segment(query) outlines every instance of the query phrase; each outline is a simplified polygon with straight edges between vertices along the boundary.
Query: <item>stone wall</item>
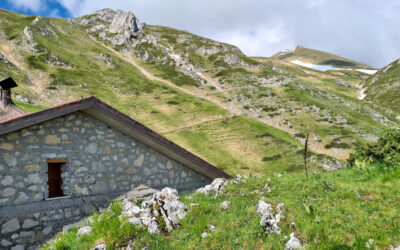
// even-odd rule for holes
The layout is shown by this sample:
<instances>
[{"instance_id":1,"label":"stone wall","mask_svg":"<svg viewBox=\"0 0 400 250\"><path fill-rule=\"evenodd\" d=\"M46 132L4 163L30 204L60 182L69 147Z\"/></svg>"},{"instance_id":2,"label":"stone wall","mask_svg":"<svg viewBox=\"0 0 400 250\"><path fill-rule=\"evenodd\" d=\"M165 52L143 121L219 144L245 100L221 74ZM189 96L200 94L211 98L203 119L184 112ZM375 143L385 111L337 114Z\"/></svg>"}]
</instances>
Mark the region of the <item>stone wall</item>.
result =
<instances>
[{"instance_id":1,"label":"stone wall","mask_svg":"<svg viewBox=\"0 0 400 250\"><path fill-rule=\"evenodd\" d=\"M83 197L87 200L93 199L101 206L106 205L109 200L141 184L156 188L161 188L167 186L181 190L193 189L209 183L210 179L190 169L130 137L123 134L82 112L72 114L37 125L0 137L0 232L1 246L11 247L17 244L28 245L34 245L55 234L64 225L80 219L90 212L79 197ZM62 173L64 197L51 200L47 200L48 194L47 159L66 158L68 162L62 166Z\"/></svg>"}]
</instances>

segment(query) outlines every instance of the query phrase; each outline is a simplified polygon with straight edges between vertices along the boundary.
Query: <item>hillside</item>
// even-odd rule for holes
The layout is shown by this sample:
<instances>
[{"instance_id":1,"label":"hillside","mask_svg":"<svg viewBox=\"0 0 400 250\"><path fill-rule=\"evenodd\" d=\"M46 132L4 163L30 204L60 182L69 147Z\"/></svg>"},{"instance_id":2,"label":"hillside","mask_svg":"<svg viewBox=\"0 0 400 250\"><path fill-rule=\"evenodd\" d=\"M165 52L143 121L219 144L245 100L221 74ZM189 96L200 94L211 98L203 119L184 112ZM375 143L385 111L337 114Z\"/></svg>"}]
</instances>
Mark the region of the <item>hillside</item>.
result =
<instances>
[{"instance_id":1,"label":"hillside","mask_svg":"<svg viewBox=\"0 0 400 250\"><path fill-rule=\"evenodd\" d=\"M169 232L164 228L160 234L149 233L144 226L137 226L137 223L128 223L131 215L125 213L127 207L126 203L115 202L112 206L101 214L96 214L80 227L89 225L93 230L86 235L80 236L76 227L50 241L43 249L89 249L104 243L109 248L121 248L129 245L132 249L188 249L234 249L238 248L261 249L298 249L287 247L290 238L296 237L298 243L306 249L393 249L400 246L400 236L398 232L400 220L398 214L400 197L396 187L400 184L400 130L387 132L378 142L366 146L360 151L353 155L348 168L337 172L314 172L308 178L302 173L284 173L280 175L250 176L245 179L238 179L219 189L219 193L204 194L197 192L182 195L180 199L187 207L186 214L177 227ZM135 202L136 206L140 206L146 202ZM265 222L262 216L263 212L267 214ZM158 223L161 229L164 224Z\"/></svg>"},{"instance_id":2,"label":"hillside","mask_svg":"<svg viewBox=\"0 0 400 250\"><path fill-rule=\"evenodd\" d=\"M363 85L365 89L366 99L385 107L391 109L395 114L400 115L400 59L395 61L384 67L375 74L367 79Z\"/></svg>"},{"instance_id":3,"label":"hillside","mask_svg":"<svg viewBox=\"0 0 400 250\"><path fill-rule=\"evenodd\" d=\"M20 85L15 91L15 98L21 102L48 107L90 95L96 96L221 168L233 174L254 172L267 173L284 170L295 171L301 167L301 150L307 131L311 130L310 147L314 154L313 163L331 170L336 164L334 159L345 160L351 151L368 141L374 141L384 128L398 126L398 121L388 109L358 99L361 90L357 87L367 75L352 70L329 72L311 70L275 59L249 58L236 47L168 27L145 25L133 17L134 23L112 22L115 16L119 17L124 12L105 9L87 16L71 19L61 19L26 16L5 11L0 11L1 76L13 76Z\"/></svg>"},{"instance_id":4,"label":"hillside","mask_svg":"<svg viewBox=\"0 0 400 250\"><path fill-rule=\"evenodd\" d=\"M367 70L373 70L373 68L367 65L339 56L326 52L318 50L306 48L298 46L293 49L280 52L272 56L273 60L274 59L285 61L308 67L312 67L319 68L324 71L332 69L353 69L364 70L364 72L369 72ZM329 67L323 67L325 66L331 66Z\"/></svg>"}]
</instances>

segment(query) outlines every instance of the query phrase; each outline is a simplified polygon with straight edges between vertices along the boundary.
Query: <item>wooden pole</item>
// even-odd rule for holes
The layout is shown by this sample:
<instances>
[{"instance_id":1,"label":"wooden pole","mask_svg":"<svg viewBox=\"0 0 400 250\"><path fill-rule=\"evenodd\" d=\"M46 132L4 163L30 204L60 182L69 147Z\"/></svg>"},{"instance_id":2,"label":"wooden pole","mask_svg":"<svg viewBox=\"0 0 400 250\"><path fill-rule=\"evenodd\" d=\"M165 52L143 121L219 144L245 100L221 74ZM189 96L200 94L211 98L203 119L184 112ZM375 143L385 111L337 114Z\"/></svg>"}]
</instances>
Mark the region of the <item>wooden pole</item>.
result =
<instances>
[{"instance_id":1,"label":"wooden pole","mask_svg":"<svg viewBox=\"0 0 400 250\"><path fill-rule=\"evenodd\" d=\"M303 158L304 156L304 160L305 172L308 180L307 160L307 156L308 142L310 131L310 129L307 134L305 142L304 153Z\"/></svg>"}]
</instances>

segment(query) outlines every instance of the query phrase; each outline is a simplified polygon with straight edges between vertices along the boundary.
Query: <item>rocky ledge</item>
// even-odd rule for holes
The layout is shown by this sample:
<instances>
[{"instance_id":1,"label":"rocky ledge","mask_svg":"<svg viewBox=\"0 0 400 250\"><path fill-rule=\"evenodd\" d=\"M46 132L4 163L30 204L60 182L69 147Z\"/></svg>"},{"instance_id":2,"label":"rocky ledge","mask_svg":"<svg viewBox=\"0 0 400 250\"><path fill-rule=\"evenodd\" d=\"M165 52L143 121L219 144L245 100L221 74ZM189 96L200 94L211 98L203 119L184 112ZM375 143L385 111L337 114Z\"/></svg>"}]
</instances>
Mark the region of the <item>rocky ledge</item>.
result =
<instances>
[{"instance_id":1,"label":"rocky ledge","mask_svg":"<svg viewBox=\"0 0 400 250\"><path fill-rule=\"evenodd\" d=\"M130 11L114 10L106 8L95 12L94 14L81 17L77 19L71 19L70 23L74 25L78 24L82 26L87 26L86 33L93 33L97 34L99 38L111 42L113 46L128 44L133 39L139 38L145 36L143 31L146 27L146 23L141 23L137 17Z\"/></svg>"}]
</instances>

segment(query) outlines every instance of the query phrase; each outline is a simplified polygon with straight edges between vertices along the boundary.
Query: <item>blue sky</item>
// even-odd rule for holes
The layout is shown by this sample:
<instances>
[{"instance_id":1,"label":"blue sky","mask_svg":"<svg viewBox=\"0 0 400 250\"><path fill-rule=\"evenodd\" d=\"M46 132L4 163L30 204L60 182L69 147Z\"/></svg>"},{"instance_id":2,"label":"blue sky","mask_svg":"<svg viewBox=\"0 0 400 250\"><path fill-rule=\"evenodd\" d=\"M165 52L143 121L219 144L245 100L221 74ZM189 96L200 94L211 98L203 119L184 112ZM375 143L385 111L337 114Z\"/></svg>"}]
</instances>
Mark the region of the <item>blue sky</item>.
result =
<instances>
[{"instance_id":1,"label":"blue sky","mask_svg":"<svg viewBox=\"0 0 400 250\"><path fill-rule=\"evenodd\" d=\"M11 11L29 15L38 15L52 17L62 17L66 18L68 17L72 17L71 13L65 8L57 1L45 1L47 2L33 0L29 1L23 1L15 0L11 1L5 0L0 1L0 8Z\"/></svg>"},{"instance_id":2,"label":"blue sky","mask_svg":"<svg viewBox=\"0 0 400 250\"><path fill-rule=\"evenodd\" d=\"M281 50L290 49L298 45L326 51L376 67L382 67L399 58L400 54L400 0L217 0L79 0L0 0L0 8L26 14L56 17L76 17L91 13L102 8L110 8L131 11L143 22L181 29L216 40L236 45L245 53L250 56L270 56Z\"/></svg>"}]
</instances>

